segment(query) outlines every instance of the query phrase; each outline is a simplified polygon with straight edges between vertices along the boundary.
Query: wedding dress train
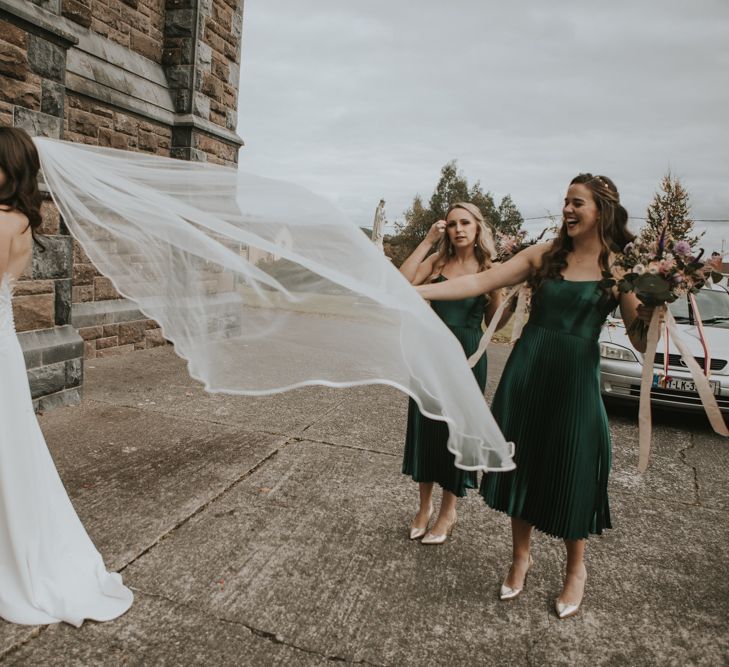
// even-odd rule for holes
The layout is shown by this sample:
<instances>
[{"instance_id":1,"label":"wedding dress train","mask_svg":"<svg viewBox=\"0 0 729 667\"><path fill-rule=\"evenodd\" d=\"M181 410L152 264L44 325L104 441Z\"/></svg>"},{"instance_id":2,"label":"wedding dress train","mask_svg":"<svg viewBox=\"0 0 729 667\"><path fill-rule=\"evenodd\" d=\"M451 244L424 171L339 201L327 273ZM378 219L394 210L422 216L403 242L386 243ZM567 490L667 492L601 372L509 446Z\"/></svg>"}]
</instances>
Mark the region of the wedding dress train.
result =
<instances>
[{"instance_id":1,"label":"wedding dress train","mask_svg":"<svg viewBox=\"0 0 729 667\"><path fill-rule=\"evenodd\" d=\"M34 413L22 351L15 333L11 304L11 278L0 276L0 617L14 623L34 625L64 621L79 627L86 618L104 622L122 615L132 605L133 593L123 585L120 574L107 572L102 559L77 516L55 467Z\"/></svg>"}]
</instances>

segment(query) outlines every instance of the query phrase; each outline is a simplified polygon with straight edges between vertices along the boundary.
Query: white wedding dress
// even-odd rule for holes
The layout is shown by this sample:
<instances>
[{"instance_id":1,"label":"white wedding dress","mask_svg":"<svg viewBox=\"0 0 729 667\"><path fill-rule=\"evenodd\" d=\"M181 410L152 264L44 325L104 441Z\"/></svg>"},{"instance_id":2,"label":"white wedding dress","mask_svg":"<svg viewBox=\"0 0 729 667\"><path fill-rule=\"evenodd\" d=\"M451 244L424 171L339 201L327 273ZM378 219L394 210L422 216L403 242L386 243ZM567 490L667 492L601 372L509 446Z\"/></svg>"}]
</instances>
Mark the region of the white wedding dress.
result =
<instances>
[{"instance_id":1,"label":"white wedding dress","mask_svg":"<svg viewBox=\"0 0 729 667\"><path fill-rule=\"evenodd\" d=\"M0 276L0 617L14 623L34 625L64 621L79 627L87 619L106 621L120 616L132 605L133 595L123 584L119 574L107 572L102 559L77 516L55 467L34 413L22 351L15 332L11 304L11 278Z\"/></svg>"}]
</instances>

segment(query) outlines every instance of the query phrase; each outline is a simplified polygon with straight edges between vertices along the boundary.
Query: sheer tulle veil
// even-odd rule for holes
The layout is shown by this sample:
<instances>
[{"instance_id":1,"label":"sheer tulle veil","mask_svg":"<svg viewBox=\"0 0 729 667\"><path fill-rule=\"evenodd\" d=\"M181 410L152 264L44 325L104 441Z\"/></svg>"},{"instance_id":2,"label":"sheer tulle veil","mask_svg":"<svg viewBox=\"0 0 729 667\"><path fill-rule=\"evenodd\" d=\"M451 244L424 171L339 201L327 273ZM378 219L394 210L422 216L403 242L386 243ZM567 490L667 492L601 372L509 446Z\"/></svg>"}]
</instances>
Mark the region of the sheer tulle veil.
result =
<instances>
[{"instance_id":1,"label":"sheer tulle veil","mask_svg":"<svg viewBox=\"0 0 729 667\"><path fill-rule=\"evenodd\" d=\"M450 434L448 446L463 469L504 470L513 468L511 444L506 442L488 409L457 340L390 262L346 216L325 200L295 185L264 178L227 167L36 138L45 180L68 228L100 271L110 278L120 293L136 302L145 315L159 322L178 354L188 361L190 373L210 391L254 395L270 394L306 385L349 386L367 384L389 384L412 396L426 415L448 422Z\"/></svg>"}]
</instances>

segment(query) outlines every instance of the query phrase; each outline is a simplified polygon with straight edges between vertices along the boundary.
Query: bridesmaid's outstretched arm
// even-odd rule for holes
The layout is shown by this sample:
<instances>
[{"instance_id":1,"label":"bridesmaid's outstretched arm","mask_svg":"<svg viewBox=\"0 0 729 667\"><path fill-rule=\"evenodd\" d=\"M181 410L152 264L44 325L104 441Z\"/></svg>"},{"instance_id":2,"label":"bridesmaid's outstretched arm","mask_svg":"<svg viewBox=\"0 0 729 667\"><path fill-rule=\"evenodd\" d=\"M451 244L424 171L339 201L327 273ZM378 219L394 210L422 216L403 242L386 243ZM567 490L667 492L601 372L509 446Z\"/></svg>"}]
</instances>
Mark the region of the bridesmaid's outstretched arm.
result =
<instances>
[{"instance_id":1,"label":"bridesmaid's outstretched arm","mask_svg":"<svg viewBox=\"0 0 729 667\"><path fill-rule=\"evenodd\" d=\"M419 294L426 300L457 300L469 297L473 297L522 282L540 265L542 256L551 244L538 244L525 249L506 262L500 265L479 273L452 279L444 282L427 284L416 287Z\"/></svg>"}]
</instances>

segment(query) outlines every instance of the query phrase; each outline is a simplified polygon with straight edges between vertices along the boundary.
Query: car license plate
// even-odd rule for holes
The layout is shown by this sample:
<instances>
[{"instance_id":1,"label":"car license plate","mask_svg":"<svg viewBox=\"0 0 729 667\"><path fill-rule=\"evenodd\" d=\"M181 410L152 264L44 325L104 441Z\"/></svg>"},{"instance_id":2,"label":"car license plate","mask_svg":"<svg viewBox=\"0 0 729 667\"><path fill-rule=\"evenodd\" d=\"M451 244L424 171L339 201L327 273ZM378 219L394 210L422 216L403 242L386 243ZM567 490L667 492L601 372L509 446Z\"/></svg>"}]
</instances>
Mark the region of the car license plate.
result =
<instances>
[{"instance_id":1,"label":"car license plate","mask_svg":"<svg viewBox=\"0 0 729 667\"><path fill-rule=\"evenodd\" d=\"M691 380L676 378L670 378L662 388L689 393L697 393L695 383ZM710 381L709 383L715 396L720 394L720 383L715 381ZM654 380L654 387L658 387L661 386Z\"/></svg>"}]
</instances>

